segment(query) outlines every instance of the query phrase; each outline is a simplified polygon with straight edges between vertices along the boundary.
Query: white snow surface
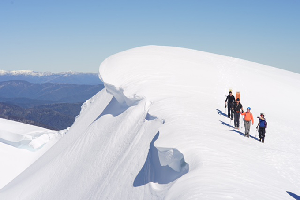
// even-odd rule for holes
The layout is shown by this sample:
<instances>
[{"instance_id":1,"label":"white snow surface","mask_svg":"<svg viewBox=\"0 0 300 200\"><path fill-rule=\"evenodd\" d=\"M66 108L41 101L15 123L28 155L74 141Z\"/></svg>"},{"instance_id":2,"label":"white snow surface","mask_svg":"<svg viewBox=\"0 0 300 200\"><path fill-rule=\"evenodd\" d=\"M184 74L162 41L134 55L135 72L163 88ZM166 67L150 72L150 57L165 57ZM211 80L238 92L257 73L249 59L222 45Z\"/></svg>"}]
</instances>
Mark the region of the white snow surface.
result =
<instances>
[{"instance_id":1,"label":"white snow surface","mask_svg":"<svg viewBox=\"0 0 300 200\"><path fill-rule=\"evenodd\" d=\"M21 123L0 118L0 178L0 188L2 188L33 163L44 153L57 141L61 138L62 133L31 125Z\"/></svg>"},{"instance_id":2,"label":"white snow surface","mask_svg":"<svg viewBox=\"0 0 300 200\"><path fill-rule=\"evenodd\" d=\"M298 128L299 120L300 74L295 73L239 59L182 48L149 46L131 49L111 56L100 65L99 76L106 87L83 105L81 112L68 132L49 150L28 168L0 191L0 199L125 199L258 199L271 200L296 199L300 194L300 136ZM255 119L249 138L243 136L244 129L237 130L232 127L233 123L226 116L224 101L229 89L241 92L241 102L245 108L250 106ZM258 135L254 128L258 122L256 116L264 111L268 124L265 143L260 143L257 139Z\"/></svg>"}]
</instances>

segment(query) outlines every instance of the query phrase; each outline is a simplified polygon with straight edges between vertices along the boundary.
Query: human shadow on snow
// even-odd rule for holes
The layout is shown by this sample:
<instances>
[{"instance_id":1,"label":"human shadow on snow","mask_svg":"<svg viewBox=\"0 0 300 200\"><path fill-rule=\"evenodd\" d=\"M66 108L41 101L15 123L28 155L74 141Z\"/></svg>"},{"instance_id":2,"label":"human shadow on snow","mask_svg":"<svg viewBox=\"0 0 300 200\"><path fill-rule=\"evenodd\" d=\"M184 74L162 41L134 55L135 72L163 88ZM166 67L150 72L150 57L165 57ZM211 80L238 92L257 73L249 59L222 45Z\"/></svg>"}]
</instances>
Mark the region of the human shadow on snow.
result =
<instances>
[{"instance_id":1,"label":"human shadow on snow","mask_svg":"<svg viewBox=\"0 0 300 200\"><path fill-rule=\"evenodd\" d=\"M229 131L235 132L241 135L241 136L245 136L245 134L238 130L235 130L233 126L221 120L218 121L222 122L220 123L227 126L231 128L232 128L234 129ZM258 138L251 135L249 137L258 141L260 140Z\"/></svg>"},{"instance_id":2,"label":"human shadow on snow","mask_svg":"<svg viewBox=\"0 0 300 200\"><path fill-rule=\"evenodd\" d=\"M287 191L286 191L289 195L297 200L300 200L300 196L297 195L291 192Z\"/></svg>"},{"instance_id":3,"label":"human shadow on snow","mask_svg":"<svg viewBox=\"0 0 300 200\"><path fill-rule=\"evenodd\" d=\"M223 116L228 117L228 115L220 110L219 109L215 109L218 111L218 114Z\"/></svg>"},{"instance_id":4,"label":"human shadow on snow","mask_svg":"<svg viewBox=\"0 0 300 200\"><path fill-rule=\"evenodd\" d=\"M241 136L245 136L245 134L240 131L235 129L236 128L231 125L221 120L219 120L222 124L227 126L231 128L232 128L234 129L229 131L235 132L241 135ZM216 109L219 115L224 116L227 118L228 118L228 115L221 111L220 109ZM256 137L250 135L249 137L258 141L260 140Z\"/></svg>"}]
</instances>

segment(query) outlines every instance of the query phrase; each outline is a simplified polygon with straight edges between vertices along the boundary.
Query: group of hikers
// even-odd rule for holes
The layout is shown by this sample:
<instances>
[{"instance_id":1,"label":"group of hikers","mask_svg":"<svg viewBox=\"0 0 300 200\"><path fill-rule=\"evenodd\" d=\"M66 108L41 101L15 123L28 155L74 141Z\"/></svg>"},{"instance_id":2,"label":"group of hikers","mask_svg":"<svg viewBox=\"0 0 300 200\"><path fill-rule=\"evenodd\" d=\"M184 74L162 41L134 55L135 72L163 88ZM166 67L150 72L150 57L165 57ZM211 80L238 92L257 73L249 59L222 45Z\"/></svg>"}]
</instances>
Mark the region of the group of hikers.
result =
<instances>
[{"instance_id":1,"label":"group of hikers","mask_svg":"<svg viewBox=\"0 0 300 200\"><path fill-rule=\"evenodd\" d=\"M245 137L249 137L251 123L254 124L254 121L253 116L251 112L251 107L248 107L246 112L244 112L244 110L239 98L235 99L235 98L232 93L232 91L229 91L229 95L226 97L225 102L225 108L228 107L228 116L232 121L234 118L234 127L239 130L240 122L240 115L243 115L244 117ZM260 116L256 117L259 118L259 122L256 128L257 130L258 128L259 136L259 141L263 143L264 143L265 136L267 124L265 117L264 118L264 113L260 113Z\"/></svg>"}]
</instances>

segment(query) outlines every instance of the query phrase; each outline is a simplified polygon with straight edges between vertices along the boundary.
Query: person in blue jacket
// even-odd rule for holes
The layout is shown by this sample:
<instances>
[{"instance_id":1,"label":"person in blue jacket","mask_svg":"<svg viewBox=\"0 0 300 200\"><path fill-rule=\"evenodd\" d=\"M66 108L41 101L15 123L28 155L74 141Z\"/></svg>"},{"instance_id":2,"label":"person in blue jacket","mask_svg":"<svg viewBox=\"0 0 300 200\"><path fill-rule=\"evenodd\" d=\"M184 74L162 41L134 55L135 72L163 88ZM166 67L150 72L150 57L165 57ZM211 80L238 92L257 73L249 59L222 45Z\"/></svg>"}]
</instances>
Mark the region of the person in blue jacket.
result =
<instances>
[{"instance_id":1,"label":"person in blue jacket","mask_svg":"<svg viewBox=\"0 0 300 200\"><path fill-rule=\"evenodd\" d=\"M259 122L256 128L258 128L259 134L259 141L263 143L264 143L265 135L266 131L265 129L267 128L267 124L266 120L264 116L264 113L261 113L260 116L256 117L259 118Z\"/></svg>"}]
</instances>

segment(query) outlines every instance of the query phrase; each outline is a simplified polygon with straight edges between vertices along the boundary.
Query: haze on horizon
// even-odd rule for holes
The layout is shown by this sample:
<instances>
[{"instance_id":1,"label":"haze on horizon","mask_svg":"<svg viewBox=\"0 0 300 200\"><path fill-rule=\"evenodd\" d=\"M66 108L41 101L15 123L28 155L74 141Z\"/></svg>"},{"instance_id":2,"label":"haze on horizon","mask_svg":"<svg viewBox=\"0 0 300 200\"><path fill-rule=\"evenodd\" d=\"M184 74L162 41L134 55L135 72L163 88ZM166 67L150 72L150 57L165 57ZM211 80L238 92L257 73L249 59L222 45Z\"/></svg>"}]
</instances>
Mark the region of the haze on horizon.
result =
<instances>
[{"instance_id":1,"label":"haze on horizon","mask_svg":"<svg viewBox=\"0 0 300 200\"><path fill-rule=\"evenodd\" d=\"M0 4L0 70L32 70L42 72L48 71L53 72L73 71L84 72L97 72L99 66L104 59L113 54L136 47L148 45L156 45L182 47L224 55L243 59L299 73L300 53L300 2L293 0L284 1L276 0L261 1L257 0L249 1L239 1L235 0L225 1L220 0L164 1L77 1L73 1L3 0Z\"/></svg>"}]
</instances>

